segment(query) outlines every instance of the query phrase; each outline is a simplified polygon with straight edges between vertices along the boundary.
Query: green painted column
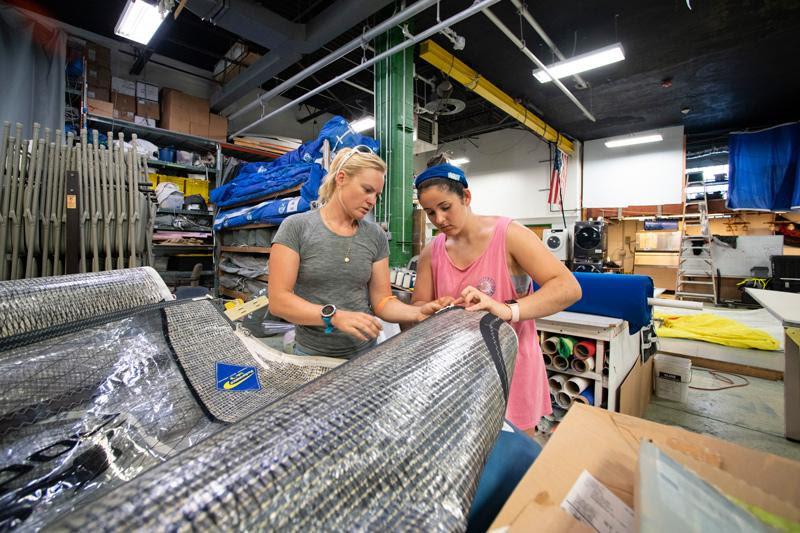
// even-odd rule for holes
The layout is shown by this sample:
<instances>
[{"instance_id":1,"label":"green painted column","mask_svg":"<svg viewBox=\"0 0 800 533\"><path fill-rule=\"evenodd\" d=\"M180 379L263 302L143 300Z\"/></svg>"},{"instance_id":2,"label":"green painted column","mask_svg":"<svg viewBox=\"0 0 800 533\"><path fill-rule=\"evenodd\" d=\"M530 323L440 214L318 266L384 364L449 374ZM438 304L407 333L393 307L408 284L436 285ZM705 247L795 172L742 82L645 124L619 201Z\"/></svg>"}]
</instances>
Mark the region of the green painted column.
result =
<instances>
[{"instance_id":1,"label":"green painted column","mask_svg":"<svg viewBox=\"0 0 800 533\"><path fill-rule=\"evenodd\" d=\"M391 266L406 266L412 254L413 140L413 64L414 50L410 47L376 64L374 77L376 137L381 143L381 156L388 165L387 179L381 199L375 210L376 220L387 224L390 234L389 246ZM403 38L400 29L395 28L376 39L376 52L380 53L401 42Z\"/></svg>"}]
</instances>

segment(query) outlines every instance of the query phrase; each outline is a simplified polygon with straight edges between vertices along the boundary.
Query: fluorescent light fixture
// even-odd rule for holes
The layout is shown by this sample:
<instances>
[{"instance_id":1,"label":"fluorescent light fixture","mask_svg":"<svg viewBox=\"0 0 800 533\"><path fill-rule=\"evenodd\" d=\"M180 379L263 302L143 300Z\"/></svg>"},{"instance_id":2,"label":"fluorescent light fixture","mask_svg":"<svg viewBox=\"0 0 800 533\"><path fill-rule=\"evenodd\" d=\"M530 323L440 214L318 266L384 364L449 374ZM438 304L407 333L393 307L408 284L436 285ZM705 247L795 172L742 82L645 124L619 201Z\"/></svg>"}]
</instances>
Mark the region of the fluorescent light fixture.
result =
<instances>
[{"instance_id":1,"label":"fluorescent light fixture","mask_svg":"<svg viewBox=\"0 0 800 533\"><path fill-rule=\"evenodd\" d=\"M568 59L555 63L548 67L548 70L558 79L624 60L625 59L624 52L620 43L618 43ZM542 69L534 71L533 75L539 82L544 83L552 81L551 77Z\"/></svg>"},{"instance_id":2,"label":"fluorescent light fixture","mask_svg":"<svg viewBox=\"0 0 800 533\"><path fill-rule=\"evenodd\" d=\"M166 17L167 11L160 15L157 5L151 4L143 0L127 0L122 13L115 27L114 33L128 39L142 44L147 45Z\"/></svg>"},{"instance_id":3,"label":"fluorescent light fixture","mask_svg":"<svg viewBox=\"0 0 800 533\"><path fill-rule=\"evenodd\" d=\"M614 148L655 142L659 142L663 140L662 134L650 135L624 138L605 142L605 146L609 148Z\"/></svg>"},{"instance_id":4,"label":"fluorescent light fixture","mask_svg":"<svg viewBox=\"0 0 800 533\"><path fill-rule=\"evenodd\" d=\"M450 160L450 164L451 164L455 166L460 166L469 163L470 161L469 159L465 157L460 157L462 158L455 158Z\"/></svg>"},{"instance_id":5,"label":"fluorescent light fixture","mask_svg":"<svg viewBox=\"0 0 800 533\"><path fill-rule=\"evenodd\" d=\"M351 128L356 132L360 132L370 130L374 128L375 124L375 120L373 116L368 116L363 118L356 120L351 123Z\"/></svg>"}]
</instances>

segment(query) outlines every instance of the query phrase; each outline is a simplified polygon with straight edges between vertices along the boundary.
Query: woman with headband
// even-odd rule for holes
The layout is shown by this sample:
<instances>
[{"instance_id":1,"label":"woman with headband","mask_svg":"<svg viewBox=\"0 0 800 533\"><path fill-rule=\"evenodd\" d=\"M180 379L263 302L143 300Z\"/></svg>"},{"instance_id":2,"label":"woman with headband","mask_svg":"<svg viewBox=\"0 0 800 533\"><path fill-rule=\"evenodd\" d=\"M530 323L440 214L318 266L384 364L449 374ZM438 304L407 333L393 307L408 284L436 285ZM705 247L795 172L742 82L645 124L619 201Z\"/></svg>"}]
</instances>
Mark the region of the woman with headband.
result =
<instances>
[{"instance_id":1,"label":"woman with headband","mask_svg":"<svg viewBox=\"0 0 800 533\"><path fill-rule=\"evenodd\" d=\"M511 385L506 417L519 428L532 434L541 416L552 413L546 372L538 341L534 319L561 311L581 298L581 289L573 275L544 245L532 231L506 217L478 215L471 210L471 194L465 174L460 168L449 164L441 157L431 160L431 166L417 176L415 181L419 202L430 220L440 232L420 253L413 300L420 303L444 297L460 298L468 310L486 310L511 323L519 337L519 349ZM541 287L533 293L531 279Z\"/></svg>"},{"instance_id":2,"label":"woman with headband","mask_svg":"<svg viewBox=\"0 0 800 533\"><path fill-rule=\"evenodd\" d=\"M376 224L363 219L374 206L383 187L386 164L365 145L339 150L318 192L322 208L289 217L283 221L273 240L269 263L269 282L268 287L271 313L297 325L295 354L349 358L374 346L381 329L381 323L376 316L388 322L417 322L426 318L453 299L427 303L419 307L404 304L392 296L388 260L388 242L384 231Z\"/></svg>"}]
</instances>

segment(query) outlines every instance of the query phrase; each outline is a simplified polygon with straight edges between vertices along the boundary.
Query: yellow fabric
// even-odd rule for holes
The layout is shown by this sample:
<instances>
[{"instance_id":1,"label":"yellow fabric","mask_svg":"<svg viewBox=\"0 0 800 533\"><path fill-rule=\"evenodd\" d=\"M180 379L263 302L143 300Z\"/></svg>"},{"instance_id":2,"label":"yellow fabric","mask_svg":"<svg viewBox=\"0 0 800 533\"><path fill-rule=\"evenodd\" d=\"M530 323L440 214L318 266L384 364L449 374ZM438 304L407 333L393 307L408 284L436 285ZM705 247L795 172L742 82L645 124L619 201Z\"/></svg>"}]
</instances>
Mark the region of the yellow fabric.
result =
<instances>
[{"instance_id":1,"label":"yellow fabric","mask_svg":"<svg viewBox=\"0 0 800 533\"><path fill-rule=\"evenodd\" d=\"M655 318L662 320L664 324L656 329L657 336L665 337L694 339L739 348L750 348L771 351L777 350L781 347L778 342L764 331L748 327L737 321L709 313L703 313L692 315L672 315L660 313L655 313Z\"/></svg>"}]
</instances>

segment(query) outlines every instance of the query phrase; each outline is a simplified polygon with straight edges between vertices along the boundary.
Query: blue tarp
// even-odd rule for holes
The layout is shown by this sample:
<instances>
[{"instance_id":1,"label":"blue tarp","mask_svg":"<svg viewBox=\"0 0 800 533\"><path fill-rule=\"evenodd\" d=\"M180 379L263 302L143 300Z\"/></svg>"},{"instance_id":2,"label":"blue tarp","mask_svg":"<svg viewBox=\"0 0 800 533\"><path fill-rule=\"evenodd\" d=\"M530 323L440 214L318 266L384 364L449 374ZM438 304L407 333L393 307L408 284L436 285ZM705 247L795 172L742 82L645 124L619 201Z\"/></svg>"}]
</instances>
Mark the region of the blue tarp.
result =
<instances>
[{"instance_id":1,"label":"blue tarp","mask_svg":"<svg viewBox=\"0 0 800 533\"><path fill-rule=\"evenodd\" d=\"M732 209L748 209L770 211L787 211L791 209L800 209L800 136L800 122L771 128L763 131L731 134L729 144L729 168L728 207Z\"/></svg>"},{"instance_id":2,"label":"blue tarp","mask_svg":"<svg viewBox=\"0 0 800 533\"><path fill-rule=\"evenodd\" d=\"M582 298L565 311L611 317L626 320L629 324L629 333L634 334L652 321L651 309L646 300L654 295L654 284L650 277L641 275L589 273L575 272L574 275L582 289ZM534 285L537 291L538 286Z\"/></svg>"},{"instance_id":3,"label":"blue tarp","mask_svg":"<svg viewBox=\"0 0 800 533\"><path fill-rule=\"evenodd\" d=\"M301 195L309 202L318 199L318 190L325 172L319 164L313 163L297 163L275 167L269 164L261 163L252 163L243 165L238 174L230 183L211 191L210 202L222 208L259 198L269 194L285 190L303 184Z\"/></svg>"},{"instance_id":4,"label":"blue tarp","mask_svg":"<svg viewBox=\"0 0 800 533\"><path fill-rule=\"evenodd\" d=\"M305 143L298 148L271 162L248 163L241 166L236 176L229 182L211 191L210 202L222 208L261 198L266 195L288 189L304 183L301 195L305 201L311 202L317 199L319 186L325 173L318 161L322 158L321 150L325 140L329 141L333 153L344 147L352 147L358 145L365 145L377 152L380 143L374 139L354 132L344 118L337 116L329 120L323 127L316 139Z\"/></svg>"},{"instance_id":5,"label":"blue tarp","mask_svg":"<svg viewBox=\"0 0 800 533\"><path fill-rule=\"evenodd\" d=\"M305 198L297 197L285 198L265 201L253 206L248 206L220 212L215 216L213 230L218 231L255 223L280 224L284 218L290 215L310 210L310 204Z\"/></svg>"}]
</instances>

